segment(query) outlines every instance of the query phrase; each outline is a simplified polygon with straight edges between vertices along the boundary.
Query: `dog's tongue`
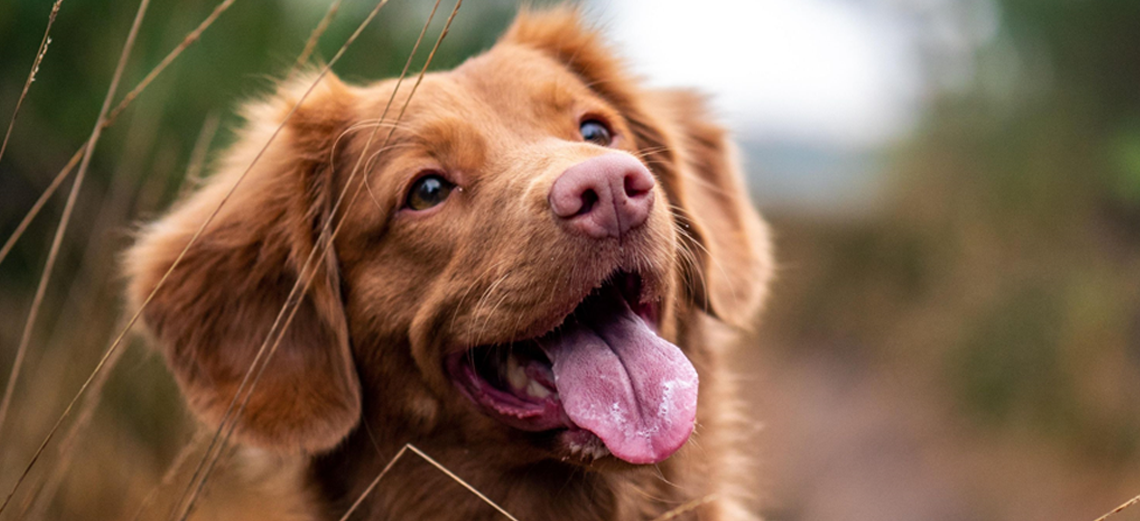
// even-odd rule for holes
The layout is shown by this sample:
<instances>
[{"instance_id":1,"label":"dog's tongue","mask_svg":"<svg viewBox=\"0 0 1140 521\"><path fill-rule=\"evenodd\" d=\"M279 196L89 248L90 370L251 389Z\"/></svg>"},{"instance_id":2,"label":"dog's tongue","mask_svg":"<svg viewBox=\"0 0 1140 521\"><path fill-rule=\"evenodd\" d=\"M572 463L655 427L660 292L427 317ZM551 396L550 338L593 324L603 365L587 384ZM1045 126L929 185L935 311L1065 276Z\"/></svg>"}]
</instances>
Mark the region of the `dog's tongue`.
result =
<instances>
[{"instance_id":1,"label":"dog's tongue","mask_svg":"<svg viewBox=\"0 0 1140 521\"><path fill-rule=\"evenodd\" d=\"M666 459L684 444L693 430L697 402L698 376L690 362L678 347L660 338L632 311L623 298L615 294L613 298L600 299L597 305L567 321L560 333L543 342L543 348L551 362L557 390L567 416L579 427L596 434L616 457L635 464L655 463Z\"/></svg>"}]
</instances>

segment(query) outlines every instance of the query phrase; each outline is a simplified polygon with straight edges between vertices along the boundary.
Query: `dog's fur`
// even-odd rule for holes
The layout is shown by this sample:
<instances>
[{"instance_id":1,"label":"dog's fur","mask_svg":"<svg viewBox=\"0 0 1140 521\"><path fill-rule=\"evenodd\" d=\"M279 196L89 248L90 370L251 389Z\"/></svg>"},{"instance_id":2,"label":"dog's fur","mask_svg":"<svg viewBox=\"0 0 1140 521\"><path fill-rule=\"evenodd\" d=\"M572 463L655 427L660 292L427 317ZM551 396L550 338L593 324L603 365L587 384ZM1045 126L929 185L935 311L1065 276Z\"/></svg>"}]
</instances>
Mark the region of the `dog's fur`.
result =
<instances>
[{"instance_id":1,"label":"dog's fur","mask_svg":"<svg viewBox=\"0 0 1140 521\"><path fill-rule=\"evenodd\" d=\"M362 149L394 87L392 80L354 88L329 75L317 84L147 306L143 318L194 412L209 427L217 426L311 252L321 244L320 232L358 160L365 154L367 188L344 217L330 216L342 228L331 250L319 256L314 280L239 421L234 440L267 453L292 454L303 462L303 501L316 519L337 519L404 443L414 443L522 520L647 520L693 500L710 499L682 519L751 519L738 489L748 459L735 447L742 431L725 355L761 308L771 270L766 227L749 203L732 145L697 94L643 89L574 9L522 13L495 47L449 72L429 74L416 92L387 150L374 155L410 88L405 82L371 150ZM610 458L567 462L543 434L513 430L482 414L454 387L443 368L443 356L457 349L533 337L553 327L614 267L643 269L661 302L660 335L681 347L701 376L696 430L684 448L659 465L635 466ZM216 174L166 216L144 228L126 258L129 300L140 305L316 78L285 83L273 98L247 107L248 124ZM614 149L635 155L656 177L656 203L646 224L621 241L575 237L554 225L545 198L555 177L567 167ZM499 515L426 464L404 461L367 498L356 519L491 519ZM437 208L417 214L399 210L409 183L424 168L447 172L462 189ZM617 138L610 150L581 141L576 124L585 113L609 121Z\"/></svg>"}]
</instances>

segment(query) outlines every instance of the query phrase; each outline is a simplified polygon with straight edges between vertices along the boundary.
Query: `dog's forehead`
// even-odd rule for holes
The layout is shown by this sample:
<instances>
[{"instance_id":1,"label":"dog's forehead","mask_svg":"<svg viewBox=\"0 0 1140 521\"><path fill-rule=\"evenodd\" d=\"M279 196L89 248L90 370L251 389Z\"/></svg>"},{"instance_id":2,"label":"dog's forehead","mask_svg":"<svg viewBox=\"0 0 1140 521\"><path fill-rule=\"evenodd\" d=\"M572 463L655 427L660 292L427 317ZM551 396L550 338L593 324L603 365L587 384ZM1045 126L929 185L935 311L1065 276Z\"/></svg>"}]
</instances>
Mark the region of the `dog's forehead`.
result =
<instances>
[{"instance_id":1,"label":"dog's forehead","mask_svg":"<svg viewBox=\"0 0 1140 521\"><path fill-rule=\"evenodd\" d=\"M577 106L595 107L605 103L582 79L558 61L537 50L518 45L500 44L485 52L468 60L453 70L429 73L416 91L404 120L409 125L428 122L438 115L463 119L474 122L486 117L509 118L515 124L543 123L556 113L567 113ZM366 90L365 112L384 106L397 84L394 79L379 82ZM398 106L407 99L410 89L404 85L399 88L394 100Z\"/></svg>"},{"instance_id":2,"label":"dog's forehead","mask_svg":"<svg viewBox=\"0 0 1140 521\"><path fill-rule=\"evenodd\" d=\"M519 45L501 44L480 55L472 58L454 70L452 74L469 83L473 88L483 91L487 94L502 93L515 94L529 94L537 97L548 96L551 90L558 90L560 94L573 95L586 95L590 93L589 89L574 72L561 63L541 51Z\"/></svg>"},{"instance_id":3,"label":"dog's forehead","mask_svg":"<svg viewBox=\"0 0 1140 521\"><path fill-rule=\"evenodd\" d=\"M492 118L517 126L545 127L577 110L602 103L601 99L575 74L559 62L536 50L516 45L500 44L488 51L467 61L456 69L441 74L434 90L448 99L445 103L463 106L463 110L471 110L481 113L473 116Z\"/></svg>"},{"instance_id":4,"label":"dog's forehead","mask_svg":"<svg viewBox=\"0 0 1140 521\"><path fill-rule=\"evenodd\" d=\"M519 145L552 137L573 138L578 130L578 119L585 113L607 112L605 103L576 75L557 61L536 50L520 46L500 44L489 51L471 59L454 70L429 74L417 90L397 131L398 138L415 146L453 168L474 171L504 150L514 149ZM395 82L388 80L378 85L369 98L371 110L387 99ZM397 101L405 100L406 89L401 87Z\"/></svg>"}]
</instances>

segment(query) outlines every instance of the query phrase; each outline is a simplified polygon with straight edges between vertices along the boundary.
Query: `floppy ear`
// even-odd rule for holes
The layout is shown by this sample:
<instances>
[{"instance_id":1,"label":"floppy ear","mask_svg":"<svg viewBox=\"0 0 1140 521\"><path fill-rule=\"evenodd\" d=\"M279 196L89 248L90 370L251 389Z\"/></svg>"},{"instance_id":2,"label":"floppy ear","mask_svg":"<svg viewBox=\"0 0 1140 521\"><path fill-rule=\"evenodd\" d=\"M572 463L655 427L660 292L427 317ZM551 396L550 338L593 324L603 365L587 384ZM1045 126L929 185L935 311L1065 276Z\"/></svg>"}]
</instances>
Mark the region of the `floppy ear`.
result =
<instances>
[{"instance_id":1,"label":"floppy ear","mask_svg":"<svg viewBox=\"0 0 1140 521\"><path fill-rule=\"evenodd\" d=\"M674 196L680 207L675 213L693 223L694 237L703 246L702 269L713 312L728 322L741 327L748 327L763 305L773 270L770 239L767 227L751 203L735 146L724 129L713 121L702 97L690 91L651 91L644 93L645 110L654 112L657 122L644 125L639 135L641 148L661 146L672 152L672 161L660 169L672 171ZM656 132L646 130L652 125Z\"/></svg>"},{"instance_id":2,"label":"floppy ear","mask_svg":"<svg viewBox=\"0 0 1140 521\"><path fill-rule=\"evenodd\" d=\"M172 272L142 314L146 324L158 343L193 412L211 426L218 426L291 291L318 240L318 233L328 216L335 193L331 169L333 143L349 120L353 92L330 76L314 90ZM292 302L300 302L297 311L239 420L233 435L241 442L272 449L311 452L326 450L340 442L357 425L361 407L360 386L353 362L341 299L336 256L330 247L304 275L314 277L308 291ZM156 286L200 226L219 205L311 82L312 77L285 86L272 100L247 107L247 126L215 176L168 215L144 228L125 260L129 299L136 308Z\"/></svg>"},{"instance_id":3,"label":"floppy ear","mask_svg":"<svg viewBox=\"0 0 1140 521\"><path fill-rule=\"evenodd\" d=\"M734 148L724 129L713 122L701 96L685 91L659 91L642 89L598 33L583 22L580 11L572 6L543 11L523 11L499 43L526 46L542 51L563 64L623 114L629 124L640 155L660 181L672 204L671 210L681 232L681 243L696 261L686 266L684 289L693 303L733 325L749 327L763 303L773 269L767 228L751 204Z\"/></svg>"}]
</instances>

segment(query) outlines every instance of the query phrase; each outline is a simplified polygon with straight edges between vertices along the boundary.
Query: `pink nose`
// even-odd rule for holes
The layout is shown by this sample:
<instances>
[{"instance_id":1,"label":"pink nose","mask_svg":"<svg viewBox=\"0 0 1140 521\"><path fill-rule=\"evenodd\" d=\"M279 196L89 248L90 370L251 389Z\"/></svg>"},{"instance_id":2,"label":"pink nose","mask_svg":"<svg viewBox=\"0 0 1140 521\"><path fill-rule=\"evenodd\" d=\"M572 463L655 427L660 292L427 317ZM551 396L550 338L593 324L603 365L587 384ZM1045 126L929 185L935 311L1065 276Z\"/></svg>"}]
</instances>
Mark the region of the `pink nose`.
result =
<instances>
[{"instance_id":1,"label":"pink nose","mask_svg":"<svg viewBox=\"0 0 1140 521\"><path fill-rule=\"evenodd\" d=\"M644 223L648 217L654 201L653 188L655 184L653 176L643 164L629 155L617 153L608 153L582 162L569 168L554 181L549 194L549 203L555 215L563 219L571 231L595 238L619 237Z\"/></svg>"}]
</instances>

